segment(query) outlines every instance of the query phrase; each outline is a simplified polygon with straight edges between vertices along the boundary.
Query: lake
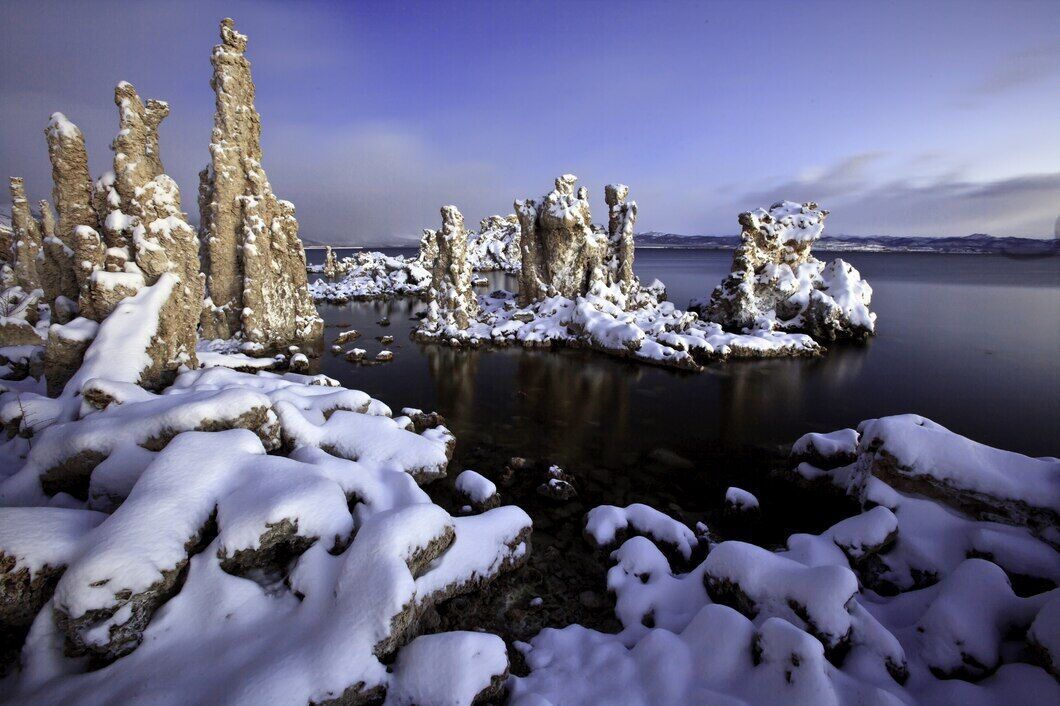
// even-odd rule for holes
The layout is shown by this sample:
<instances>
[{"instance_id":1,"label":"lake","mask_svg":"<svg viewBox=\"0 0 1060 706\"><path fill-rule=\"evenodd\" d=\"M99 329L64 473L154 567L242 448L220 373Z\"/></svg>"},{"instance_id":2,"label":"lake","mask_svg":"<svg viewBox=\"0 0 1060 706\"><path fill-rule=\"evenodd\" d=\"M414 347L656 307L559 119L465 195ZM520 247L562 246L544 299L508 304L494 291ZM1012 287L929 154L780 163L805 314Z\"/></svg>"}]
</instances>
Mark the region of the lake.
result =
<instances>
[{"instance_id":1,"label":"lake","mask_svg":"<svg viewBox=\"0 0 1060 706\"><path fill-rule=\"evenodd\" d=\"M461 439L471 430L491 435L513 431L534 447L574 462L581 457L614 460L646 448L684 446L710 440L725 444L786 444L807 431L828 431L882 415L914 411L979 441L1033 455L1056 455L1060 384L1060 258L1017 259L995 256L900 253L842 253L874 287L872 308L878 315L878 335L866 345L832 344L823 358L716 363L700 374L676 373L580 351L551 352L516 349L461 351L413 343L408 337L419 302L398 300L319 307L328 323L348 322L363 333L362 344L373 355L380 347L370 339L385 332L395 336L394 363L360 368L326 353L322 371L391 403L434 409L445 415ZM691 297L707 294L728 271L732 252L709 250L637 250L636 271L643 282L659 277L668 287L668 298L683 307ZM516 288L515 279L491 272L491 287ZM388 315L394 324L385 330L374 322ZM310 251L311 262L322 260L323 251ZM342 329L329 328L327 343Z\"/></svg>"},{"instance_id":2,"label":"lake","mask_svg":"<svg viewBox=\"0 0 1060 706\"><path fill-rule=\"evenodd\" d=\"M1060 258L1014 260L1000 256L887 253L843 253L873 286L879 334L866 344L833 344L822 358L713 363L702 373L675 372L579 350L459 349L415 343L408 337L421 302L405 299L318 306L327 323L327 346L348 325L364 334L356 344L373 356L383 347L373 338L393 334L394 361L361 367L325 351L320 370L399 409L408 406L441 413L458 439L454 465L477 470L496 481L508 457L519 456L559 465L577 478L579 499L561 509L534 496L537 479L501 493L534 516L536 546L557 546L569 561L549 563L548 573L570 571L564 581L599 580L606 565L587 573L583 564L599 558L586 553L580 538L582 515L595 504L647 502L693 526L703 520L720 535L775 545L797 530L818 532L851 512L849 507L775 481L770 471L786 465L785 447L805 432L834 430L882 415L917 412L978 441L1033 455L1056 455L1060 383ZM642 281L661 278L671 300L684 307L690 298L707 294L730 269L730 250L637 250L636 270ZM762 519L742 523L723 513L722 497L730 484L754 492L762 502ZM491 272L491 287L516 288L515 278ZM565 624L565 616L554 616L543 624ZM311 261L322 262L323 251L310 251ZM576 605L577 620L593 621Z\"/></svg>"}]
</instances>

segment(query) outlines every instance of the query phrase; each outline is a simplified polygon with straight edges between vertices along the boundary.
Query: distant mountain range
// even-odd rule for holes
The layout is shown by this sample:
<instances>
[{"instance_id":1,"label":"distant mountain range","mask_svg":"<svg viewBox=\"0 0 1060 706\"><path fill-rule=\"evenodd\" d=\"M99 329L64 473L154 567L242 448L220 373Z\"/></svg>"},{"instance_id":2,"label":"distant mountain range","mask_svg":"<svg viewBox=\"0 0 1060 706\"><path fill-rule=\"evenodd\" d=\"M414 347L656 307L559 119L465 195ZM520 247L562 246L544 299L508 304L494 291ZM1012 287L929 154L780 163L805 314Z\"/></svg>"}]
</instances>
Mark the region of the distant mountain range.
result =
<instances>
[{"instance_id":1,"label":"distant mountain range","mask_svg":"<svg viewBox=\"0 0 1060 706\"><path fill-rule=\"evenodd\" d=\"M977 254L1044 255L1058 253L1058 241L1051 239L1039 239L991 236L986 234L973 234L961 237L844 236L822 236L814 246L816 250L836 252L920 252ZM740 243L740 236L729 236L679 235L651 231L635 235L637 247L667 248L733 249Z\"/></svg>"}]
</instances>

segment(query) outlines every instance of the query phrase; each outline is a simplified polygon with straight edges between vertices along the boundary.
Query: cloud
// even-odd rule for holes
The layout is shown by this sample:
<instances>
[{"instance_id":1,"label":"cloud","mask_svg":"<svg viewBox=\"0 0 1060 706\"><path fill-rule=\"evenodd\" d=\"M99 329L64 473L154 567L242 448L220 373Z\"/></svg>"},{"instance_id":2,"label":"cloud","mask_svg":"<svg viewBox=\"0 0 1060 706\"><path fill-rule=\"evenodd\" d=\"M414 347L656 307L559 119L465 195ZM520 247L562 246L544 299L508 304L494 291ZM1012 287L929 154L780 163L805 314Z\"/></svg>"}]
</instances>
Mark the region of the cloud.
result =
<instances>
[{"instance_id":1,"label":"cloud","mask_svg":"<svg viewBox=\"0 0 1060 706\"><path fill-rule=\"evenodd\" d=\"M997 236L1044 237L1052 234L1060 208L1060 172L1022 175L987 181L974 181L961 177L957 171L931 177L915 176L888 180L873 175L870 167L881 166L882 155L859 154L842 160L816 176L782 181L771 188L748 191L726 207L732 213L784 199L804 201L813 200L832 211L827 229L831 234L862 235L958 236L978 232Z\"/></svg>"},{"instance_id":2,"label":"cloud","mask_svg":"<svg viewBox=\"0 0 1060 706\"><path fill-rule=\"evenodd\" d=\"M979 97L994 97L1060 74L1060 45L1055 45L1026 50L1009 58L992 72L969 88L969 94Z\"/></svg>"},{"instance_id":3,"label":"cloud","mask_svg":"<svg viewBox=\"0 0 1060 706\"><path fill-rule=\"evenodd\" d=\"M269 170L276 193L296 204L303 235L314 240L335 243L374 244L417 241L422 228L440 225L439 207L455 203L466 216L469 227L474 227L478 219L494 213L509 213L513 199L492 165L449 157L413 129L391 124L371 124L347 128L343 133L322 135L305 126L279 129L274 148L265 152L264 164L267 171L272 163L289 165L283 170ZM304 172L298 173L290 168L291 164L303 165Z\"/></svg>"}]
</instances>

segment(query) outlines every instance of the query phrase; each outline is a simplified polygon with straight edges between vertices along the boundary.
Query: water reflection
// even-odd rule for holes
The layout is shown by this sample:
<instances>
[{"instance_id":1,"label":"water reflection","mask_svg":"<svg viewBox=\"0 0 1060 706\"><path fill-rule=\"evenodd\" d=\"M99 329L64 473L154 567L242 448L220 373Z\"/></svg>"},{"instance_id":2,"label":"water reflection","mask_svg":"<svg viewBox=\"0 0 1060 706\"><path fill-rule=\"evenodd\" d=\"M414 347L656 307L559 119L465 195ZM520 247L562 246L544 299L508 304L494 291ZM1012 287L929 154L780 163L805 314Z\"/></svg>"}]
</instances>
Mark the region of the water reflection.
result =
<instances>
[{"instance_id":1,"label":"water reflection","mask_svg":"<svg viewBox=\"0 0 1060 706\"><path fill-rule=\"evenodd\" d=\"M783 359L712 364L703 374L690 374L649 367L581 351L502 349L458 350L409 340L421 302L405 299L320 307L327 322L354 326L364 334L358 344L373 356L381 347L375 336L393 334L394 363L359 367L327 353L321 362L323 371L398 408L411 405L445 414L460 444L497 443L515 454L554 458L558 463L630 467L661 451L695 459L704 447L735 449L746 444L771 446L789 442L806 431L827 431L880 415L916 411L987 443L1037 455L1056 454L1055 434L1060 374L1051 357L1060 346L1060 268L1054 263L971 256L848 254L876 290L873 305L880 318L880 335L866 345L834 344L818 359ZM678 304L701 293L728 269L729 252L638 252L638 272L642 278L660 277L669 285L670 298ZM514 279L501 273L488 273L489 289L515 287ZM326 329L328 346L342 328ZM376 323L386 316L392 322L388 328Z\"/></svg>"}]
</instances>

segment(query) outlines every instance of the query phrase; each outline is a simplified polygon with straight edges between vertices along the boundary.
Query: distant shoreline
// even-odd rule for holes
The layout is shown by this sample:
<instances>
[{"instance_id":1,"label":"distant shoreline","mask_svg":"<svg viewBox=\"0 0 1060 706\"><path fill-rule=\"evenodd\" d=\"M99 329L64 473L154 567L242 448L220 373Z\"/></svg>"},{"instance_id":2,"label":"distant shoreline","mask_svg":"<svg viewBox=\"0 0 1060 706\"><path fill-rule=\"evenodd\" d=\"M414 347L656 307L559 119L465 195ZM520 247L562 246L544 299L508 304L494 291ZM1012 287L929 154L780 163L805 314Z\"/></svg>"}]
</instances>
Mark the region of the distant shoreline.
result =
<instances>
[{"instance_id":1,"label":"distant shoreline","mask_svg":"<svg viewBox=\"0 0 1060 706\"><path fill-rule=\"evenodd\" d=\"M814 252L839 253L933 254L968 255L990 255L1014 257L1046 257L1060 254L1060 247L1055 240L1035 240L1033 246L1024 246L1011 249L1000 247L994 249L954 246L933 247L929 244L887 246L876 244L861 246L848 241L835 243L822 243L814 248ZM636 250L685 250L708 251L730 251L736 248L733 244L636 244ZM417 250L417 245L380 244L376 245L304 245L305 250L310 251L325 250L328 246L337 251Z\"/></svg>"}]
</instances>

